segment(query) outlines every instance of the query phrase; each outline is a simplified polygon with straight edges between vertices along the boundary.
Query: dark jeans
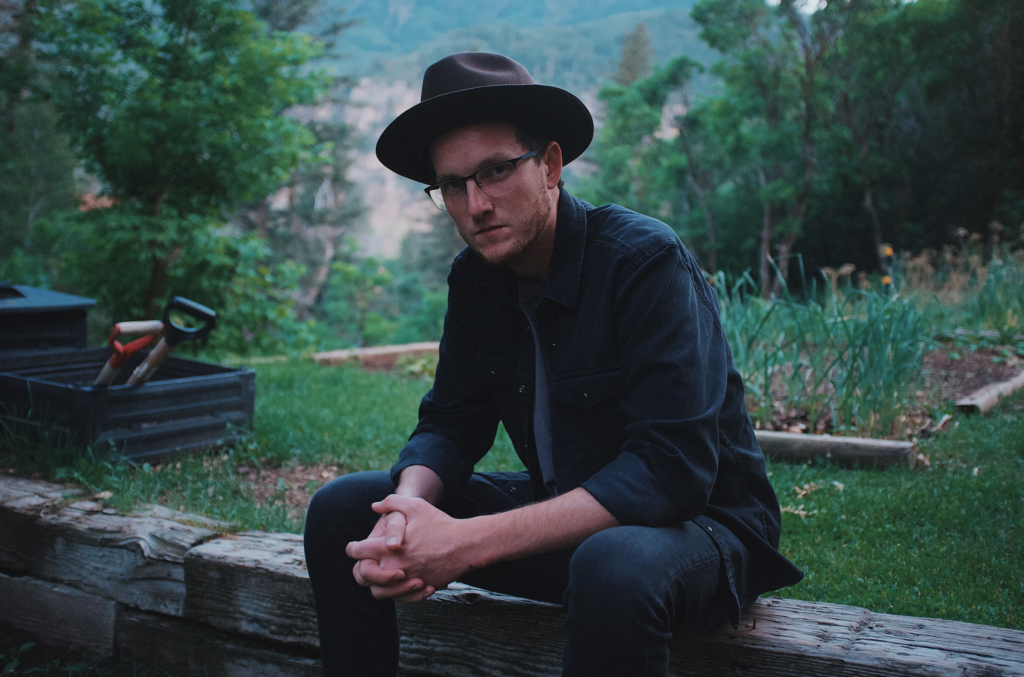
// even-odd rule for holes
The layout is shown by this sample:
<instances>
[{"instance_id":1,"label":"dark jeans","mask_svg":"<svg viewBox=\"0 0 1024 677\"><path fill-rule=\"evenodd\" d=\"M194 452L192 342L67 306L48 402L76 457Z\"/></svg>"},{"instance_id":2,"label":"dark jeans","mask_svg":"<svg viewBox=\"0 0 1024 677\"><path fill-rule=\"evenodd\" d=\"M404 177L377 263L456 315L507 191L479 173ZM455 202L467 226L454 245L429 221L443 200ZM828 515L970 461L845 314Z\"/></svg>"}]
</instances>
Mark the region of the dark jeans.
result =
<instances>
[{"instance_id":1,"label":"dark jeans","mask_svg":"<svg viewBox=\"0 0 1024 677\"><path fill-rule=\"evenodd\" d=\"M599 532L574 549L506 562L465 574L460 582L502 593L565 605L567 609L563 663L565 676L665 676L669 665L668 642L676 632L695 634L724 622L731 601L717 549L710 537L693 523L660 528L625 526ZM340 477L319 490L310 503L305 530L306 560L316 606L325 676L392 677L397 674L399 637L394 602L375 600L368 590L357 585L352 576L353 561L344 552L347 542L364 539L379 518L369 506L394 491L393 484L387 472L363 472ZM462 494L445 501L440 508L458 519L508 510L532 501L531 483L527 473L474 474Z\"/></svg>"}]
</instances>

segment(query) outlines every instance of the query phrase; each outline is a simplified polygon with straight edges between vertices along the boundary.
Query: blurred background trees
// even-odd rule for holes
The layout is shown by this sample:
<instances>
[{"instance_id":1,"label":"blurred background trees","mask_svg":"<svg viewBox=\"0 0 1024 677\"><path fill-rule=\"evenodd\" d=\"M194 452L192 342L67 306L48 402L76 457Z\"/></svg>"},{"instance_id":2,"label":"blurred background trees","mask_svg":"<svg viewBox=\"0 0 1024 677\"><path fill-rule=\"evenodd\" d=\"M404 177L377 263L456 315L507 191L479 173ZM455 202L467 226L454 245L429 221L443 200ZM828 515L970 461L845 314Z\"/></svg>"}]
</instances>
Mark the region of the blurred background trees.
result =
<instances>
[{"instance_id":1,"label":"blurred background trees","mask_svg":"<svg viewBox=\"0 0 1024 677\"><path fill-rule=\"evenodd\" d=\"M377 78L407 78L414 97L424 65L457 49L499 49L524 62L538 81L571 88L591 104L600 128L591 150L567 172L570 189L593 203L616 202L664 220L678 233L706 270L738 281L748 270L762 296L796 293L823 268L850 264L869 274L890 273L889 250L917 252L967 244L986 261L1008 245L1020 252L1024 204L1024 8L1020 0L651 0L559 5L534 0L484 7L439 23L452 4L360 2L347 14L336 0L0 0L0 279L58 288L100 299L99 323L152 316L172 293L191 296L226 315L211 347L228 352L273 351L435 339L441 334L448 266L463 244L443 214L414 213L415 226L387 256L360 248L381 199L363 200L372 182L383 183L368 165L375 133L391 113L373 110L377 94L402 107L403 88L374 93L373 82L338 75L347 61ZM360 87L371 96L354 103L346 98ZM407 51L389 60L379 56L402 45ZM407 185L383 199L416 192Z\"/></svg>"},{"instance_id":2,"label":"blurred background trees","mask_svg":"<svg viewBox=\"0 0 1024 677\"><path fill-rule=\"evenodd\" d=\"M600 202L614 200L661 218L674 227L712 273L721 266L735 274L755 267L763 295L779 294L782 284L798 285L802 274L789 265L798 254L805 271L849 261L865 270L881 269L884 245L916 252L956 241L959 227L978 233L990 244L1024 223L1024 41L1015 38L1024 26L1024 4L1010 0L917 0L844 0L816 4L754 0L700 0L691 12L704 40L722 56L709 70L719 79L713 93L695 96L688 89L695 66L679 77L667 77L678 60L644 78L605 86L600 93L608 114L593 153L601 175L583 185L586 197ZM630 57L624 42L622 62ZM673 97L683 105L672 111Z\"/></svg>"}]
</instances>

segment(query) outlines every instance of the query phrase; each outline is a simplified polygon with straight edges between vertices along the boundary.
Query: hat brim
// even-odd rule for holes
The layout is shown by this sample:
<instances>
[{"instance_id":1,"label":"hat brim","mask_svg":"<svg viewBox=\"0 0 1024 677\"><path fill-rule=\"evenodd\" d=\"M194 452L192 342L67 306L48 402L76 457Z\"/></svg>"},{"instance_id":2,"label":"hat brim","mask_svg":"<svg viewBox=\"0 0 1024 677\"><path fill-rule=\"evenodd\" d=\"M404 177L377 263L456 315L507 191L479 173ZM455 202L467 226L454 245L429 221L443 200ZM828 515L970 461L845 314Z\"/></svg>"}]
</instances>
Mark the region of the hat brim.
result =
<instances>
[{"instance_id":1,"label":"hat brim","mask_svg":"<svg viewBox=\"0 0 1024 677\"><path fill-rule=\"evenodd\" d=\"M445 132L471 124L497 120L526 125L548 135L562 147L563 165L569 164L584 152L592 140L594 131L593 120L585 105L574 95L560 88L535 84L485 86L461 90L437 96L422 102L398 116L382 133L376 147L377 158L389 169L400 175L428 185L434 183L435 177L428 154L430 144Z\"/></svg>"}]
</instances>

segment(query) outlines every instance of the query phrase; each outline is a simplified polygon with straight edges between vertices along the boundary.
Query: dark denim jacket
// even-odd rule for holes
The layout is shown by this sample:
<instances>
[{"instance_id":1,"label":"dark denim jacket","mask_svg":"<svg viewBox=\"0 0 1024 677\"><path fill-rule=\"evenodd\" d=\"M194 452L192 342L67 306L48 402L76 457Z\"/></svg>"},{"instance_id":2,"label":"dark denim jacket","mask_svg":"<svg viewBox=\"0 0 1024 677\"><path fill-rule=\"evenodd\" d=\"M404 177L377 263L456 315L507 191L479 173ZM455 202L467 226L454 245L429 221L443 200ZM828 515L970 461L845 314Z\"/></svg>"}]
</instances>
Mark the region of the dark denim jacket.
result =
<instances>
[{"instance_id":1,"label":"dark denim jacket","mask_svg":"<svg viewBox=\"0 0 1024 677\"><path fill-rule=\"evenodd\" d=\"M706 530L720 548L738 608L759 593L799 582L803 574L778 553L780 510L745 408L743 385L719 320L717 298L696 263L674 232L661 222L614 205L596 208L563 192L559 200L555 247L536 319L550 367L551 425L553 457L560 493L583 486L624 525L664 526L691 520ZM391 475L416 463L432 468L444 482L446 496L458 492L493 443L500 419L533 478L535 497L545 496L531 432L531 399L534 377L534 341L518 301L517 278L510 269L487 266L468 247L454 260L449 276L449 303L434 386L421 401L419 422ZM744 576L728 563L738 543L745 547L750 569Z\"/></svg>"}]
</instances>

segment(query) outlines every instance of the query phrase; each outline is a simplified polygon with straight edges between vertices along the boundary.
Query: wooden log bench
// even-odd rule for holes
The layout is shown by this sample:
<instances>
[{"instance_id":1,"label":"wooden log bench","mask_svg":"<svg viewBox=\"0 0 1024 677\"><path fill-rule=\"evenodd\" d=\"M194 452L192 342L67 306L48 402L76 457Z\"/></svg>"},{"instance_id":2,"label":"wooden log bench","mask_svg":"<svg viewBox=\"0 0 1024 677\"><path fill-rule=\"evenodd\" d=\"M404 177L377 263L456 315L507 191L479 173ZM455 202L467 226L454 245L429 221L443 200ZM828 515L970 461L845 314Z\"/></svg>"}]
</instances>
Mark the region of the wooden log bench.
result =
<instances>
[{"instance_id":1,"label":"wooden log bench","mask_svg":"<svg viewBox=\"0 0 1024 677\"><path fill-rule=\"evenodd\" d=\"M252 532L216 536L215 522L149 508L134 516L111 514L53 484L0 477L0 619L36 633L43 642L57 640L92 646L97 652L159 667L172 674L288 676L312 677L319 674L316 620L299 535ZM701 637L673 640L671 675L816 676L1024 677L1024 632L959 622L880 614L856 607L767 597L753 606L736 630L726 626ZM462 677L535 677L560 674L562 607L505 596L456 584L420 604L399 604L402 674ZM140 576L159 563L159 586L140 585Z\"/></svg>"}]
</instances>

